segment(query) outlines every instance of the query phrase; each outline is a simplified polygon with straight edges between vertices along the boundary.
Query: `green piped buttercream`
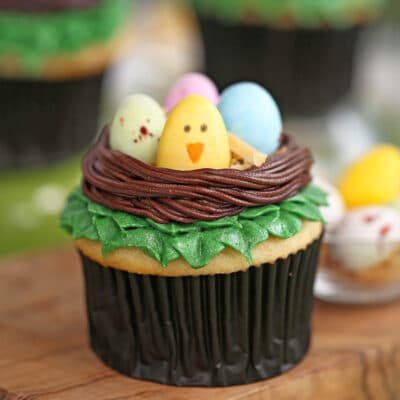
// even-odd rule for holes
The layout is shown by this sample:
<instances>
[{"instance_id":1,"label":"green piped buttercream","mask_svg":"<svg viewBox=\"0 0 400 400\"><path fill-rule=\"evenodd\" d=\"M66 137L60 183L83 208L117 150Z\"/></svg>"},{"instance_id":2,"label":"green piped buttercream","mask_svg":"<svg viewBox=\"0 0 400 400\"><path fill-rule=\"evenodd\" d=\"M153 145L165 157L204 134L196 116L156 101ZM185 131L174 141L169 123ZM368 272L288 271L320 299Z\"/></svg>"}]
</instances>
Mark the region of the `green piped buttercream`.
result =
<instances>
[{"instance_id":1,"label":"green piped buttercream","mask_svg":"<svg viewBox=\"0 0 400 400\"><path fill-rule=\"evenodd\" d=\"M61 218L61 226L76 239L84 238L101 241L103 255L123 247L135 247L139 248L159 262L162 266L167 267L168 263L180 257L184 258L192 268L200 268L208 264L211 259L227 247L233 248L239 252L251 263L252 259L252 251L256 245L268 239L270 235L286 239L293 236L301 230L303 219L324 222L319 210L319 205L326 205L326 194L314 186L308 186L295 196L278 204L249 208L235 216L227 217L214 221L201 221L188 224L171 223L167 224L159 224L150 219L136 216L107 208L94 202L85 196L80 189L75 190L69 197Z\"/></svg>"},{"instance_id":2,"label":"green piped buttercream","mask_svg":"<svg viewBox=\"0 0 400 400\"><path fill-rule=\"evenodd\" d=\"M354 25L356 19L374 19L381 14L388 2L387 0L217 0L192 0L194 7L202 14L216 17L229 22L243 22L248 18L269 24L279 24L287 18L291 18L295 24L301 27L317 27L323 24L328 24L334 27L342 27Z\"/></svg>"},{"instance_id":3,"label":"green piped buttercream","mask_svg":"<svg viewBox=\"0 0 400 400\"><path fill-rule=\"evenodd\" d=\"M52 56L68 54L80 50L86 46L107 41L121 24L126 17L129 4L128 0L103 0L97 7L79 10L48 13L42 13L0 12L0 55L13 55L19 57L22 61L24 69L31 73L40 68L42 62Z\"/></svg>"}]
</instances>

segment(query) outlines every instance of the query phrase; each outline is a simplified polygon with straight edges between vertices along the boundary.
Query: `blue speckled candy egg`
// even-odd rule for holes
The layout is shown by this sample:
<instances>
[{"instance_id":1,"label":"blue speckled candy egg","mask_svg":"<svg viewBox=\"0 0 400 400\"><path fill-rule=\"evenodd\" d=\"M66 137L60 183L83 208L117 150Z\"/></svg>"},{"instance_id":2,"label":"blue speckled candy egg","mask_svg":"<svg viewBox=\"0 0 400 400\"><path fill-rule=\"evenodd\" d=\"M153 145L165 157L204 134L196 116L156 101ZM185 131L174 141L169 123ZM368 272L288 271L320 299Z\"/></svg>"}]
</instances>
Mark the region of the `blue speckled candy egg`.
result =
<instances>
[{"instance_id":1,"label":"blue speckled candy egg","mask_svg":"<svg viewBox=\"0 0 400 400\"><path fill-rule=\"evenodd\" d=\"M222 93L218 108L224 120L227 130L236 135L259 151L268 154L270 154L277 150L279 143L279 138L282 131L282 118L278 107L275 101L268 91L256 83L248 82L240 82L227 87Z\"/></svg>"}]
</instances>

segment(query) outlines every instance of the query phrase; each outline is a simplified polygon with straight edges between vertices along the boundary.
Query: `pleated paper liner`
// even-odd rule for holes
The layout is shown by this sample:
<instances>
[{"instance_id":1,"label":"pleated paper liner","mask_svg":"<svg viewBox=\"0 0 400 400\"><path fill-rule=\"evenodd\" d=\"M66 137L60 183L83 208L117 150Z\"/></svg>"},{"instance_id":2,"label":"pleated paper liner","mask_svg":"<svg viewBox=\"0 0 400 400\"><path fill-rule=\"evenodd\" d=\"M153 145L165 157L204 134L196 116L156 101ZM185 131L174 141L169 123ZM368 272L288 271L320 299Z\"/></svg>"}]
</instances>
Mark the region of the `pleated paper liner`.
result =
<instances>
[{"instance_id":1,"label":"pleated paper liner","mask_svg":"<svg viewBox=\"0 0 400 400\"><path fill-rule=\"evenodd\" d=\"M35 167L66 159L84 150L93 139L93 134L97 129L104 72L95 76L72 80L48 81L29 79L12 79L0 78L0 103L2 108L1 119L2 133L0 137L0 170Z\"/></svg>"},{"instance_id":2,"label":"pleated paper liner","mask_svg":"<svg viewBox=\"0 0 400 400\"><path fill-rule=\"evenodd\" d=\"M284 115L315 115L325 111L346 96L351 87L357 43L362 26L343 29L325 28L307 29L303 28L283 29L275 28L264 25L242 24L230 24L215 18L198 15L204 45L205 63L205 71L216 83L220 90L239 80L249 80L258 82L269 90L276 99Z\"/></svg>"},{"instance_id":3,"label":"pleated paper liner","mask_svg":"<svg viewBox=\"0 0 400 400\"><path fill-rule=\"evenodd\" d=\"M180 386L221 386L242 384L269 378L282 373L295 366L306 355L310 340L310 321L313 299L313 287L320 244L319 238L305 249L275 263L249 268L246 272L194 277L164 277L140 275L102 266L81 254L86 284L86 295L91 347L94 351L107 365L124 374L135 378Z\"/></svg>"}]
</instances>

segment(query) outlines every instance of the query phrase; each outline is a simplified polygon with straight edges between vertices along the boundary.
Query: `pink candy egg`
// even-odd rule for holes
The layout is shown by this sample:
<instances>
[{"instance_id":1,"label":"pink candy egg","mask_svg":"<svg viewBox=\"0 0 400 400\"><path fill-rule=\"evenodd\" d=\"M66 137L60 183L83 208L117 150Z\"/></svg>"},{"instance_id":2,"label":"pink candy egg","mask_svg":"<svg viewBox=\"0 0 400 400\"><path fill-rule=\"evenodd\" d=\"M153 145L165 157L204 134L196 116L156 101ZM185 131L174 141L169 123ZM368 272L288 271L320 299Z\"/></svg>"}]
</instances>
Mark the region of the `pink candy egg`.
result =
<instances>
[{"instance_id":1,"label":"pink candy egg","mask_svg":"<svg viewBox=\"0 0 400 400\"><path fill-rule=\"evenodd\" d=\"M190 95L200 95L205 97L215 105L219 102L219 93L215 84L206 76L200 73L190 73L181 77L171 88L165 100L164 106L167 113L169 113L181 99Z\"/></svg>"}]
</instances>

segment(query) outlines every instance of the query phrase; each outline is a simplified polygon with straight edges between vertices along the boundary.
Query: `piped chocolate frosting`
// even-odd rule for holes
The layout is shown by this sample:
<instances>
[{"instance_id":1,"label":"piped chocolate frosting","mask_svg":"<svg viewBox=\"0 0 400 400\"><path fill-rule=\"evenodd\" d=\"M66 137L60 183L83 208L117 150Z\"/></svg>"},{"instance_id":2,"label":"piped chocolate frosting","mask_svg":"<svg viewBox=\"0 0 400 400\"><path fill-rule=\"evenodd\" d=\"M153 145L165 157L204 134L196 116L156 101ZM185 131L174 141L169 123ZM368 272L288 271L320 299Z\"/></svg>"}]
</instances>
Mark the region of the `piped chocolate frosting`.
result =
<instances>
[{"instance_id":1,"label":"piped chocolate frosting","mask_svg":"<svg viewBox=\"0 0 400 400\"><path fill-rule=\"evenodd\" d=\"M100 0L0 0L0 10L16 11L37 12L46 12L68 10L78 9L90 7L95 6L99 4Z\"/></svg>"},{"instance_id":2,"label":"piped chocolate frosting","mask_svg":"<svg viewBox=\"0 0 400 400\"><path fill-rule=\"evenodd\" d=\"M110 208L149 218L159 223L189 223L197 221L215 220L223 217L236 215L246 208L280 202L293 196L311 181L310 169L313 161L309 149L299 145L288 134L282 134L279 150L268 157L265 163L259 167L254 167L241 171L233 169L202 169L190 171L180 171L152 166L117 151L111 150L109 146L109 127L105 126L97 143L83 159L83 190L86 196L98 203Z\"/></svg>"}]
</instances>

